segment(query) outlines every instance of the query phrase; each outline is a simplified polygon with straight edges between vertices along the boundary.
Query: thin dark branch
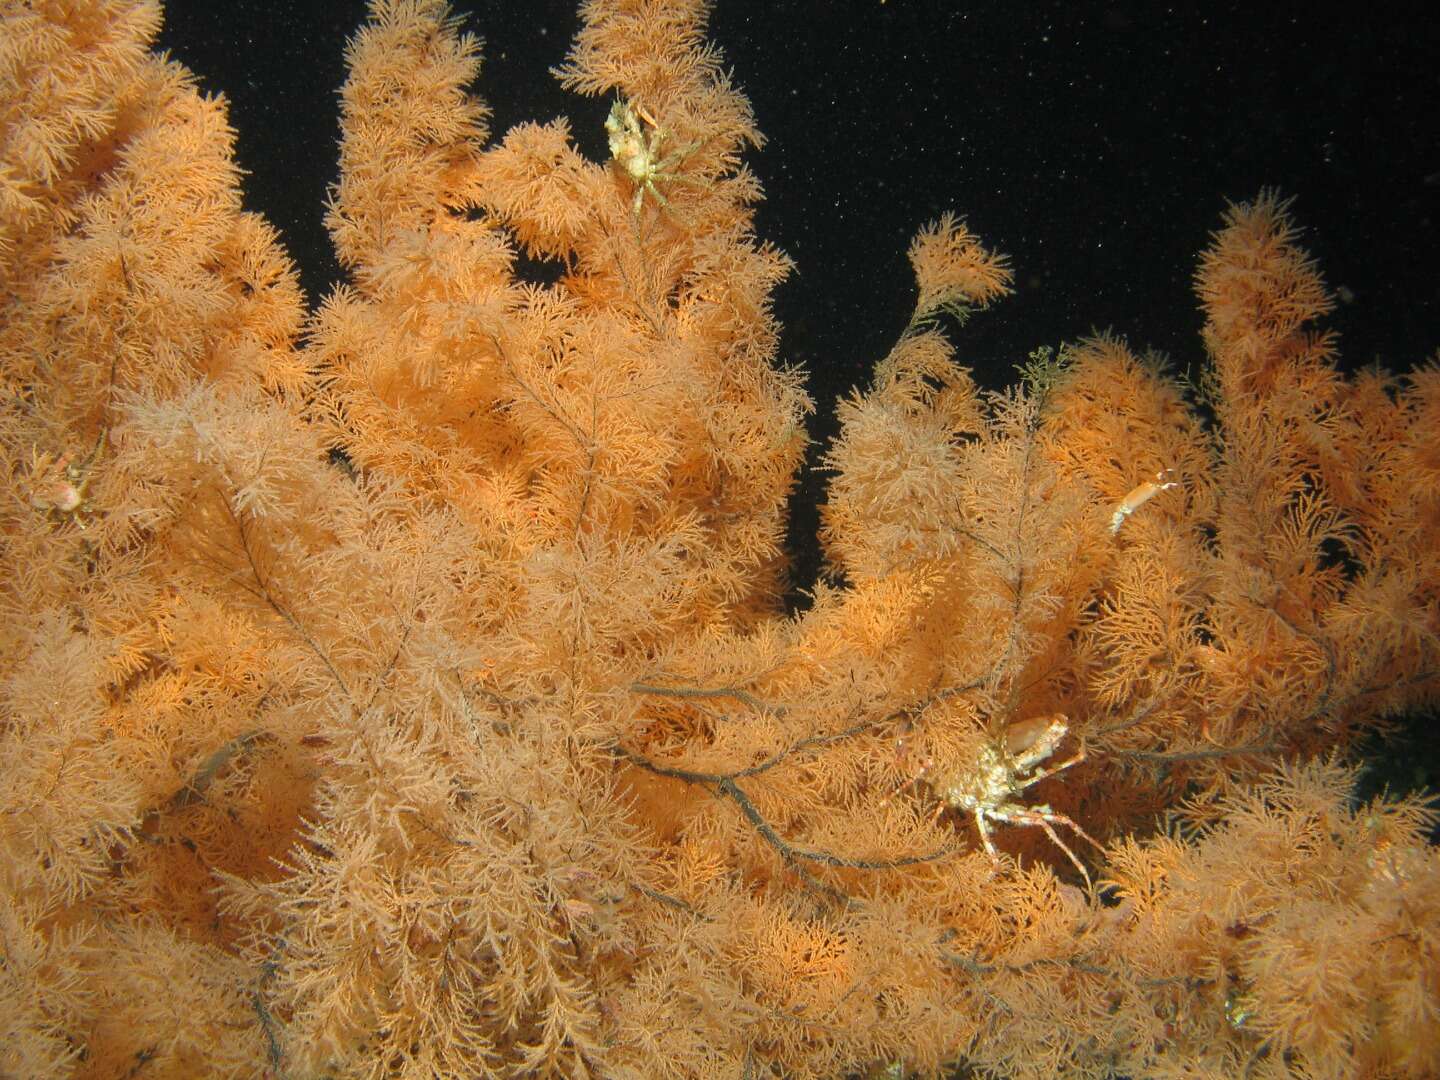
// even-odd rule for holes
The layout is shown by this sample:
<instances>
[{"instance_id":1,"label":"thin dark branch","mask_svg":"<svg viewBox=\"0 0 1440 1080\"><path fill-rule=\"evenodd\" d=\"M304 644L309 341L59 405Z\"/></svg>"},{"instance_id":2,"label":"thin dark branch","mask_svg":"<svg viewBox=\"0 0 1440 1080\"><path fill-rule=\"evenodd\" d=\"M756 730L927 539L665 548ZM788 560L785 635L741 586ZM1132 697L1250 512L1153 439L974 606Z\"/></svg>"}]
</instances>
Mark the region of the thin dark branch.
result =
<instances>
[{"instance_id":1,"label":"thin dark branch","mask_svg":"<svg viewBox=\"0 0 1440 1080\"><path fill-rule=\"evenodd\" d=\"M629 687L632 692L643 694L690 699L727 698L737 700L758 712L764 712L773 715L784 715L784 707L770 706L748 692L737 687L704 688L700 687L666 687L648 683L634 682Z\"/></svg>"},{"instance_id":2,"label":"thin dark branch","mask_svg":"<svg viewBox=\"0 0 1440 1080\"><path fill-rule=\"evenodd\" d=\"M808 861L838 868L872 870L894 869L937 860L958 850L952 845L946 845L933 853L889 859L865 859L840 856L830 852L800 847L783 838L758 809L749 795L736 781L742 776L754 773L704 773L660 765L637 753L617 746L614 752L629 762L656 774L695 784L711 786L718 795L732 800L755 830L811 888L843 903L851 900L838 890L819 880L802 864Z\"/></svg>"},{"instance_id":3,"label":"thin dark branch","mask_svg":"<svg viewBox=\"0 0 1440 1080\"><path fill-rule=\"evenodd\" d=\"M234 511L228 498L222 496L221 503L234 524L240 539L240 545L259 590L257 594L292 630L300 639L322 662L345 696L353 705L354 701L347 684L324 651L299 622L274 596L269 583L260 567L244 522Z\"/></svg>"},{"instance_id":4,"label":"thin dark branch","mask_svg":"<svg viewBox=\"0 0 1440 1080\"><path fill-rule=\"evenodd\" d=\"M1129 729L1139 724L1155 711L1166 698L1166 695L1156 694L1140 705L1126 718L1107 727L1099 729L1091 733L1094 738L1099 738Z\"/></svg>"},{"instance_id":5,"label":"thin dark branch","mask_svg":"<svg viewBox=\"0 0 1440 1080\"><path fill-rule=\"evenodd\" d=\"M1234 756L1273 754L1280 752L1281 747L1273 743L1257 743L1239 746L1176 752L1132 750L1107 751L1108 756L1166 763L1226 758Z\"/></svg>"},{"instance_id":6,"label":"thin dark branch","mask_svg":"<svg viewBox=\"0 0 1440 1080\"><path fill-rule=\"evenodd\" d=\"M733 778L742 778L761 774L779 765L791 755L804 750L827 745L860 734L874 726L878 722L874 720L863 720L836 732L808 737L793 744L766 760L730 774Z\"/></svg>"},{"instance_id":7,"label":"thin dark branch","mask_svg":"<svg viewBox=\"0 0 1440 1080\"><path fill-rule=\"evenodd\" d=\"M380 691L396 667L400 656L403 652L413 625L407 622L400 640L386 665L377 675L374 687L361 712L368 711L378 696Z\"/></svg>"},{"instance_id":8,"label":"thin dark branch","mask_svg":"<svg viewBox=\"0 0 1440 1080\"><path fill-rule=\"evenodd\" d=\"M684 912L702 921L713 922L712 918L697 911L689 904L682 900L639 883L632 883L632 887L643 895L658 902Z\"/></svg>"}]
</instances>

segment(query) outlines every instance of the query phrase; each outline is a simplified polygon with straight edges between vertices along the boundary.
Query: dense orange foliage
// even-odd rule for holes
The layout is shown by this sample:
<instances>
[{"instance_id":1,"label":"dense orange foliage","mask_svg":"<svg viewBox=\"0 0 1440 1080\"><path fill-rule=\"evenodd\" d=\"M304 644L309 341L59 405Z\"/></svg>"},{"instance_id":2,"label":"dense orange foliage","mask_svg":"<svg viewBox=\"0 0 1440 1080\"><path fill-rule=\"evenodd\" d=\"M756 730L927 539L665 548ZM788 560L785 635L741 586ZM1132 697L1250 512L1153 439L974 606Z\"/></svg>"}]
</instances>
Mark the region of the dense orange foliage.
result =
<instances>
[{"instance_id":1,"label":"dense orange foliage","mask_svg":"<svg viewBox=\"0 0 1440 1080\"><path fill-rule=\"evenodd\" d=\"M276 234L242 207L224 106L149 47L160 17L154 0L37 1L0 7L0 545L0 1075L22 1077L898 1076L962 1063L1005 1076L1425 1077L1440 1072L1440 865L1416 802L1352 806L1337 752L1391 711L1436 703L1440 673L1440 370L1339 376L1319 320L1329 296L1276 195L1231 208L1196 277L1212 366L1192 387L1107 336L1033 359L1011 392L980 394L943 333L944 318L1001 300L1011 271L951 216L922 229L910 252L919 291L914 317L866 391L842 401L822 536L834 575L802 615L782 613L784 505L805 450L803 374L778 366L769 297L790 262L752 233L759 185L741 161L761 134L706 38L704 0L590 0L562 80L577 92L610 97L612 162L586 160L563 122L518 125L489 143L485 110L470 94L478 53L436 0L379 0L349 50L340 177L327 220L350 281L308 311ZM519 255L554 265L553 283L526 280Z\"/></svg>"}]
</instances>

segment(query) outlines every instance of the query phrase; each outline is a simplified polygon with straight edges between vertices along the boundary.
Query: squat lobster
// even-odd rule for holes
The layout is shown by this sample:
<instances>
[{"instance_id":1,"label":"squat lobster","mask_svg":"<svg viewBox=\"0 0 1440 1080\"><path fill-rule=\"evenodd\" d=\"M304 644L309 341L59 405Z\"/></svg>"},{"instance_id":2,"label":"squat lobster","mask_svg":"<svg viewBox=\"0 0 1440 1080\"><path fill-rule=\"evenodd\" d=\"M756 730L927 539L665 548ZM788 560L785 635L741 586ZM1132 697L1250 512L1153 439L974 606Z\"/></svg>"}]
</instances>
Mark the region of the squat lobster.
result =
<instances>
[{"instance_id":1,"label":"squat lobster","mask_svg":"<svg viewBox=\"0 0 1440 1080\"><path fill-rule=\"evenodd\" d=\"M1077 822L1043 804L1026 806L1017 799L1025 789L1086 759L1083 746L1070 758L1048 768L1039 767L1056 751L1068 732L1065 715L1057 713L1011 724L998 739L985 744L974 761L933 770L927 763L930 785L946 805L972 814L983 846L993 859L999 857L990 835L989 821L1041 827L1091 885L1087 869L1052 827L1057 824L1066 826L1097 848L1101 847Z\"/></svg>"},{"instance_id":2,"label":"squat lobster","mask_svg":"<svg viewBox=\"0 0 1440 1080\"><path fill-rule=\"evenodd\" d=\"M57 520L71 519L83 530L86 526L85 515L90 511L86 491L91 478L91 471L104 446L106 433L102 430L94 447L86 458L78 464L73 462L68 451L57 458L48 451L42 453L38 448L32 448L30 491L30 503L33 508Z\"/></svg>"},{"instance_id":3,"label":"squat lobster","mask_svg":"<svg viewBox=\"0 0 1440 1080\"><path fill-rule=\"evenodd\" d=\"M671 181L684 179L671 171L694 151L697 144L686 145L661 158L661 148L667 133L643 107L621 100L616 100L605 123L612 158L635 185L631 212L638 217L647 192L662 209L669 210L670 206L657 187L656 181ZM641 125L642 120L651 127L650 135L646 138Z\"/></svg>"}]
</instances>

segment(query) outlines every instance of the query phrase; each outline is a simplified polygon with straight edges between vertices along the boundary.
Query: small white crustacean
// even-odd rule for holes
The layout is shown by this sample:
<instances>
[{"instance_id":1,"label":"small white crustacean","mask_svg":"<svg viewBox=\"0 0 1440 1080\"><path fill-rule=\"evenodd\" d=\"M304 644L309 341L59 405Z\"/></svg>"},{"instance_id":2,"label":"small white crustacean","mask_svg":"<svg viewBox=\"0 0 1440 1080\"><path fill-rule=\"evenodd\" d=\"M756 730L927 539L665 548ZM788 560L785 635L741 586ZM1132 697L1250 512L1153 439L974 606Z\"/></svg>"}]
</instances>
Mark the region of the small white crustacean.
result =
<instances>
[{"instance_id":1,"label":"small white crustacean","mask_svg":"<svg viewBox=\"0 0 1440 1080\"><path fill-rule=\"evenodd\" d=\"M661 208L668 211L670 207L656 183L684 179L671 171L695 149L693 145L679 148L662 157L661 148L668 135L644 107L616 99L605 124L612 159L618 164L635 186L631 212L639 216L646 193L650 195ZM650 135L646 136L642 127L642 121L650 127Z\"/></svg>"},{"instance_id":2,"label":"small white crustacean","mask_svg":"<svg viewBox=\"0 0 1440 1080\"><path fill-rule=\"evenodd\" d=\"M93 449L85 459L76 464L68 452L57 457L48 451L32 450L29 485L31 507L57 521L70 520L83 530L86 526L86 516L90 509L87 496L87 490L95 463L103 449L106 433L102 430Z\"/></svg>"},{"instance_id":3,"label":"small white crustacean","mask_svg":"<svg viewBox=\"0 0 1440 1080\"><path fill-rule=\"evenodd\" d=\"M1163 491L1178 486L1179 481L1168 479L1174 472L1169 469L1163 469L1156 473L1154 479L1144 481L1129 491L1114 508L1110 524L1110 532L1116 534L1129 516L1146 504L1151 499Z\"/></svg>"},{"instance_id":4,"label":"small white crustacean","mask_svg":"<svg viewBox=\"0 0 1440 1080\"><path fill-rule=\"evenodd\" d=\"M1065 715L1057 713L1011 724L997 739L985 743L974 760L946 765L926 764L926 779L943 803L973 816L983 847L993 858L999 858L990 834L989 822L1041 827L1090 884L1087 869L1052 827L1056 824L1066 826L1091 844L1101 846L1074 821L1044 804L1026 805L1018 800L1026 789L1086 759L1083 746L1069 759L1047 768L1042 764L1057 750L1069 731Z\"/></svg>"}]
</instances>

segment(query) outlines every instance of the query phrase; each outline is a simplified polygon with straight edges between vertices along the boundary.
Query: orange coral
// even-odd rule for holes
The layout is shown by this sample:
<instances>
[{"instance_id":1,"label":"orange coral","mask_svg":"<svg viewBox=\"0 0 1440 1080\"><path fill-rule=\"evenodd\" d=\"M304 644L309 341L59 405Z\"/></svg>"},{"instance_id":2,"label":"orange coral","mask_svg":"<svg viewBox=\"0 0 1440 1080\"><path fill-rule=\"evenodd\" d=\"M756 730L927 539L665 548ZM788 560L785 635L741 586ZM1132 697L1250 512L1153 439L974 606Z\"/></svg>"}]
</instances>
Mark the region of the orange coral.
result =
<instances>
[{"instance_id":1,"label":"orange coral","mask_svg":"<svg viewBox=\"0 0 1440 1080\"><path fill-rule=\"evenodd\" d=\"M1340 376L1317 320L1330 299L1279 198L1232 207L1198 274L1213 367L1191 388L1109 336L1034 359L1012 391L984 395L953 353L940 317L986 305L1009 289L1009 265L948 214L915 238L916 312L869 387L841 402L822 534L835 574L794 617L779 606L786 500L805 450L802 376L779 365L770 297L791 263L753 233L758 183L741 162L761 134L705 34L705 3L591 0L562 81L628 105L640 133L619 165L585 158L564 121L518 125L488 145L488 111L469 91L479 53L438 0L378 1L348 51L340 177L327 219L349 281L308 312L274 230L243 209L224 107L151 47L160 11L139 0L6 7L0 41L0 377L0 544L0 1073L12 1076L819 1076L967 1066L999 1075L1433 1075L1440 1067L1434 852L1417 802L1347 806L1348 774L1324 757L1393 709L1435 702L1440 683L1438 374ZM37 466L100 445L63 499L33 494ZM1059 851L1033 823L1072 822L1104 848ZM527 278L521 256L555 271Z\"/></svg>"}]
</instances>

